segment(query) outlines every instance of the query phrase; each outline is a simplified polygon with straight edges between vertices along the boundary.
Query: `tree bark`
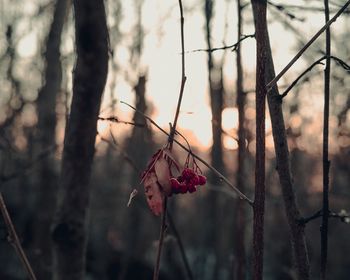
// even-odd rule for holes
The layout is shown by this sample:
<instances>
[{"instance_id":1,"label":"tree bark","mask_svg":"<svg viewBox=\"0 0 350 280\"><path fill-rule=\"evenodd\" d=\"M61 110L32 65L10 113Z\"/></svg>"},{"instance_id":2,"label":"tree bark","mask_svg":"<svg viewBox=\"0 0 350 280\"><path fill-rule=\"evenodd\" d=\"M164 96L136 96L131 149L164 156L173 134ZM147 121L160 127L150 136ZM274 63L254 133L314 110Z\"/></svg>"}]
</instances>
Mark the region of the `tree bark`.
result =
<instances>
[{"instance_id":1,"label":"tree bark","mask_svg":"<svg viewBox=\"0 0 350 280\"><path fill-rule=\"evenodd\" d=\"M205 17L205 28L208 51L207 63L208 67L208 76L210 100L210 105L212 116L212 137L213 141L210 154L211 156L211 163L215 168L219 170L224 174L223 148L222 145L222 123L223 97L224 92L222 74L222 65L215 65L211 51L211 22L213 15L213 10L214 0L205 0L205 5L204 9ZM215 261L212 279L217 279L221 264L222 264L222 251L220 248L222 240L220 240L221 231L218 205L220 204L220 197L217 192L213 191L207 197L207 203L209 211L208 220L208 224L209 226L205 238L206 245L211 248L210 253L215 255ZM216 187L220 184L220 180L215 174L211 173L209 175L209 181Z\"/></svg>"},{"instance_id":2,"label":"tree bark","mask_svg":"<svg viewBox=\"0 0 350 280\"><path fill-rule=\"evenodd\" d=\"M266 92L265 77L266 73L265 69L266 65L266 30L267 26L266 19L266 1L260 1L254 0L252 1L254 13L258 16L254 18L256 38L256 122L256 145L255 178L255 196L253 208L254 215L253 216L253 279L258 280L263 279L264 240L264 221L265 199L265 108Z\"/></svg>"},{"instance_id":3,"label":"tree bark","mask_svg":"<svg viewBox=\"0 0 350 280\"><path fill-rule=\"evenodd\" d=\"M89 197L90 193L89 182L94 151L97 121L102 94L105 86L108 68L108 34L103 0L74 0L76 48L77 52L77 60L74 72L73 89L73 98L65 135L57 213L53 229L54 251L55 262L54 279L59 280L84 280L86 246L87 240L87 222L89 206Z\"/></svg>"},{"instance_id":4,"label":"tree bark","mask_svg":"<svg viewBox=\"0 0 350 280\"><path fill-rule=\"evenodd\" d=\"M238 115L238 159L237 182L238 189L243 193L245 193L246 187L246 163L245 165L246 152L245 117L245 108L246 98L243 89L243 73L241 57L241 50L239 45L236 50L236 60L237 74L236 87ZM245 239L245 229L246 221L245 208L246 202L239 198L238 197L235 202L236 206L235 233L234 256L235 254L234 265L234 279L245 279L246 262ZM239 41L242 35L242 12L241 1L237 0L237 18L238 22L237 24L238 32L237 41Z\"/></svg>"},{"instance_id":5,"label":"tree bark","mask_svg":"<svg viewBox=\"0 0 350 280\"><path fill-rule=\"evenodd\" d=\"M282 109L282 103L277 86L275 84L267 95L268 104L270 113L276 158L277 167L276 168L279 176L285 208L287 218L290 229L295 262L297 270L298 279L300 280L309 279L309 262L305 238L304 225L299 222L301 217L297 204L292 180L292 176L290 167L289 154L284 119ZM267 25L265 38L267 39L266 46L267 57L266 74L266 82L271 81L276 76L274 68L272 54L269 39ZM253 15L256 20L259 16L256 9L253 9ZM257 1L252 1L253 7L257 5Z\"/></svg>"},{"instance_id":6,"label":"tree bark","mask_svg":"<svg viewBox=\"0 0 350 280\"><path fill-rule=\"evenodd\" d=\"M60 54L61 36L66 16L68 4L68 0L58 0L56 3L52 22L46 44L46 50L44 59L46 66L43 86L39 91L37 103L38 118L36 152L39 153L55 146L56 112L56 98L60 90L62 78L62 72L60 58ZM57 175L54 166L54 162L53 155L49 155L40 161L39 172L39 184L37 206L37 214L34 221L33 260L33 268L36 274L39 279L51 279L52 267L52 247L50 235L50 229L52 220L54 213L57 188Z\"/></svg>"}]
</instances>

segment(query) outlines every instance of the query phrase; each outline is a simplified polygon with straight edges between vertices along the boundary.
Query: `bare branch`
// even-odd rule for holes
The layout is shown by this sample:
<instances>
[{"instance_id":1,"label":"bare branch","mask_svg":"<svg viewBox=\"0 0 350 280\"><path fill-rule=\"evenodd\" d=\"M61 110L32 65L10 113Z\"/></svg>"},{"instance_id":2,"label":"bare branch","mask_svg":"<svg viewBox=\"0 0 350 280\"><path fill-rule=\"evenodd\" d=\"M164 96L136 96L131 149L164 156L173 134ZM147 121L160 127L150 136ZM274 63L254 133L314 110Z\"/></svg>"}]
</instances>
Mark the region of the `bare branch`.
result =
<instances>
[{"instance_id":1,"label":"bare branch","mask_svg":"<svg viewBox=\"0 0 350 280\"><path fill-rule=\"evenodd\" d=\"M277 9L282 10L288 9L293 10L299 10L311 12L319 12L324 13L324 8L320 7L311 7L303 5L293 5L283 4L283 5L279 3L279 4L272 3L271 1L267 1L269 2L267 3L273 6L276 6ZM330 13L334 13L338 11L334 9L330 9ZM345 10L344 13L345 14L350 14L350 11ZM337 9L343 7L340 5L335 5Z\"/></svg>"},{"instance_id":2,"label":"bare branch","mask_svg":"<svg viewBox=\"0 0 350 280\"><path fill-rule=\"evenodd\" d=\"M239 198L244 200L251 206L253 206L253 201L250 199L245 195L236 187L222 174L216 169L199 156L194 153L184 145L175 139L174 138L174 143L175 143L183 149L189 153L203 164L219 177L219 179L226 183L229 187L233 189L239 197ZM153 125L163 133L169 136L170 134L162 128L152 119L150 117L139 111L134 107L126 102L120 101L123 104L127 105L138 113L140 114Z\"/></svg>"},{"instance_id":3,"label":"bare branch","mask_svg":"<svg viewBox=\"0 0 350 280\"><path fill-rule=\"evenodd\" d=\"M283 99L289 92L298 82L298 81L310 71L311 71L313 67L319 64L320 64L324 65L325 64L321 61L325 59L325 56L323 56L312 64L296 78L286 90L280 95Z\"/></svg>"},{"instance_id":4,"label":"bare branch","mask_svg":"<svg viewBox=\"0 0 350 280\"><path fill-rule=\"evenodd\" d=\"M8 235L8 241L14 246L15 250L21 261L28 275L29 279L34 280L36 280L36 277L29 262L23 249L20 242L9 214L1 192L0 193L0 207L3 218L7 229Z\"/></svg>"},{"instance_id":5,"label":"bare branch","mask_svg":"<svg viewBox=\"0 0 350 280\"><path fill-rule=\"evenodd\" d=\"M120 120L118 117L112 116L114 117L108 117L106 118L102 117L98 117L98 120L104 121L108 121L118 123L124 124L131 125L139 127L143 127L145 126L144 124L132 122Z\"/></svg>"},{"instance_id":6,"label":"bare branch","mask_svg":"<svg viewBox=\"0 0 350 280\"><path fill-rule=\"evenodd\" d=\"M280 98L284 98L294 86L298 83L300 79L304 76L310 71L312 70L312 68L319 64L320 64L324 65L325 64L321 61L327 58L327 55L324 55L313 63L296 78L280 96L282 97ZM345 71L350 72L350 66L342 60L339 58L334 56L330 56L330 58L336 61Z\"/></svg>"},{"instance_id":7,"label":"bare branch","mask_svg":"<svg viewBox=\"0 0 350 280\"><path fill-rule=\"evenodd\" d=\"M216 51L223 50L231 49L232 52L237 50L238 46L246 39L249 38L255 38L255 34L251 34L247 35L244 35L235 43L234 44L221 47L214 48L208 49L196 49L188 52L212 52Z\"/></svg>"},{"instance_id":8,"label":"bare branch","mask_svg":"<svg viewBox=\"0 0 350 280\"><path fill-rule=\"evenodd\" d=\"M171 130L168 139L169 150L171 150L173 145L175 132L176 132L176 127L179 115L183 96L184 88L186 82L185 67L185 59L184 36L184 20L182 0L178 0L179 7L180 13L180 17L181 25L180 23L181 37L181 50L182 48L181 57L182 68L181 75L181 83L176 112L174 118L173 125L171 126ZM160 261L166 227L167 207L167 196L165 196L164 199L163 211L162 216L160 230L156 262L154 268L153 280L158 280L159 277Z\"/></svg>"},{"instance_id":9,"label":"bare branch","mask_svg":"<svg viewBox=\"0 0 350 280\"><path fill-rule=\"evenodd\" d=\"M335 22L337 18L341 15L350 4L350 0L348 0L338 12L320 29L304 46L294 57L280 72L280 73L273 78L267 85L267 91L269 92L272 88L280 79L292 66L301 56L313 43L331 24Z\"/></svg>"},{"instance_id":10,"label":"bare branch","mask_svg":"<svg viewBox=\"0 0 350 280\"><path fill-rule=\"evenodd\" d=\"M304 22L305 20L305 18L300 18L298 17L294 14L288 11L287 12L288 7L284 5L278 4L276 4L270 1L267 1L267 3L275 8L280 12L287 16L289 19L293 20L297 20L301 22Z\"/></svg>"},{"instance_id":11,"label":"bare branch","mask_svg":"<svg viewBox=\"0 0 350 280\"><path fill-rule=\"evenodd\" d=\"M193 274L190 267L185 251L180 235L176 227L172 217L170 213L168 211L167 215L169 223L170 226L174 234L177 241L180 252L183 260L188 278L188 279L192 280L194 279Z\"/></svg>"},{"instance_id":12,"label":"bare branch","mask_svg":"<svg viewBox=\"0 0 350 280\"><path fill-rule=\"evenodd\" d=\"M329 211L328 216L330 218L339 218L340 220L341 221L345 223L350 224L350 213L343 209L338 212L339 213ZM319 210L314 214L309 217L300 219L299 222L301 224L307 224L307 223L323 216L322 210Z\"/></svg>"}]
</instances>

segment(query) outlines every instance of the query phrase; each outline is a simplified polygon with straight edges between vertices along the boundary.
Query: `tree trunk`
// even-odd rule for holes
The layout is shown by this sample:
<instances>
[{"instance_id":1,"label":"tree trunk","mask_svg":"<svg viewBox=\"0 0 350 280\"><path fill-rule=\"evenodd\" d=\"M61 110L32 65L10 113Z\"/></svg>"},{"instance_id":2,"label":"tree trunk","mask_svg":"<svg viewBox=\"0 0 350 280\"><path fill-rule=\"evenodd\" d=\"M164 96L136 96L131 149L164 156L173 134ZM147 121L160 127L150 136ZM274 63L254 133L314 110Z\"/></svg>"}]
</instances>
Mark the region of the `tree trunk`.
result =
<instances>
[{"instance_id":1,"label":"tree trunk","mask_svg":"<svg viewBox=\"0 0 350 280\"><path fill-rule=\"evenodd\" d=\"M75 20L75 29L77 56L77 60L74 72L73 89L73 98L65 135L57 213L53 230L55 266L54 279L61 280L80 280L84 279L86 245L87 241L87 225L90 193L89 182L94 151L97 121L102 94L105 86L108 68L108 34L103 0L74 0Z\"/></svg>"},{"instance_id":2,"label":"tree trunk","mask_svg":"<svg viewBox=\"0 0 350 280\"><path fill-rule=\"evenodd\" d=\"M241 50L239 45L236 51L236 63L237 71L236 90L237 98L238 116L239 120L238 125L238 159L237 182L238 189L243 193L245 193L246 187L246 163L245 165L246 152L245 117L245 106L246 98L243 89L243 73L241 57ZM235 256L234 263L234 279L245 279L246 262L245 239L245 226L246 222L245 211L246 202L241 199L237 198L235 202L236 206L235 232L234 255ZM238 26L238 41L241 37L242 33L242 13L241 1L237 0Z\"/></svg>"},{"instance_id":3,"label":"tree trunk","mask_svg":"<svg viewBox=\"0 0 350 280\"><path fill-rule=\"evenodd\" d=\"M258 16L254 18L256 38L256 109L256 156L255 167L255 196L253 208L254 213L253 224L253 279L258 280L263 279L264 231L264 219L265 197L265 110L266 88L265 82L266 52L266 18L266 1L262 1L252 0L254 14Z\"/></svg>"},{"instance_id":4,"label":"tree trunk","mask_svg":"<svg viewBox=\"0 0 350 280\"><path fill-rule=\"evenodd\" d=\"M205 0L205 24L206 38L208 50L208 76L210 100L210 104L212 115L212 137L213 141L211 151L211 163L215 168L219 170L224 174L223 150L222 145L222 121L223 99L224 87L223 89L222 69L222 65L215 66L211 50L211 22L213 15L213 10L214 0ZM215 259L213 275L212 278L217 279L221 264L223 263L222 258L222 250L220 249L222 241L219 237L221 234L219 229L223 228L219 226L220 221L218 204L220 204L220 197L217 192L213 191L207 197L208 213L208 227L205 238L206 246L211 249L209 250L209 254L214 254ZM220 179L214 174L213 173L209 174L209 182L216 187L220 184Z\"/></svg>"},{"instance_id":5,"label":"tree trunk","mask_svg":"<svg viewBox=\"0 0 350 280\"><path fill-rule=\"evenodd\" d=\"M289 154L284 120L283 115L281 98L276 84L267 95L268 104L270 113L276 158L277 168L276 168L279 176L285 208L287 218L290 228L295 261L299 280L305 279L309 279L309 262L305 238L304 225L299 222L301 217L296 200L292 180L292 176L290 167ZM268 30L266 25L266 50L267 54L266 77L266 82L270 81L275 77L275 73L271 49L269 41ZM254 18L258 18L259 16L255 8L253 11ZM257 5L257 1L252 1L253 7Z\"/></svg>"},{"instance_id":6,"label":"tree trunk","mask_svg":"<svg viewBox=\"0 0 350 280\"><path fill-rule=\"evenodd\" d=\"M52 22L46 44L45 60L46 66L45 70L44 85L39 91L37 103L38 116L37 135L36 153L42 153L42 151L47 150L55 146L56 112L56 98L60 89L62 77L62 72L60 58L61 35L67 12L68 0L58 0L56 3ZM57 189L57 175L54 169L54 160L53 155L49 155L40 161L39 172L39 185L36 215L34 223L33 258L33 268L37 275L38 279L51 279L52 267L52 247L50 235L50 228L53 216Z\"/></svg>"}]
</instances>

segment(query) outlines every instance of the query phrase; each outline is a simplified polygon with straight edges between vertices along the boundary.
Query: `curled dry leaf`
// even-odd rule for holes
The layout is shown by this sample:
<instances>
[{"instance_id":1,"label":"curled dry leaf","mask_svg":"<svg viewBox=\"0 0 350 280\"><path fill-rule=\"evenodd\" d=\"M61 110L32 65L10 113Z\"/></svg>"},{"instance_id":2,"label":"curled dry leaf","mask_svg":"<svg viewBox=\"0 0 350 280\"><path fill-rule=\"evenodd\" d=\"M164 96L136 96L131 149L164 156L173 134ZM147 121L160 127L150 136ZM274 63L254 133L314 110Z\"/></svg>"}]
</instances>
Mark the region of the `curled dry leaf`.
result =
<instances>
[{"instance_id":1,"label":"curled dry leaf","mask_svg":"<svg viewBox=\"0 0 350 280\"><path fill-rule=\"evenodd\" d=\"M167 160L163 157L160 157L156 162L154 167L156 176L157 176L158 181L166 195L171 195L172 189L171 191L170 179L171 177L169 164Z\"/></svg>"},{"instance_id":2,"label":"curled dry leaf","mask_svg":"<svg viewBox=\"0 0 350 280\"><path fill-rule=\"evenodd\" d=\"M139 192L135 189L133 189L133 190L130 194L129 199L127 205L127 207L130 207L131 203L133 199L138 193Z\"/></svg>"},{"instance_id":3,"label":"curled dry leaf","mask_svg":"<svg viewBox=\"0 0 350 280\"><path fill-rule=\"evenodd\" d=\"M155 173L156 172L150 171L145 176L143 180L143 182L145 190L146 199L149 206L152 212L156 215L160 215L163 211L164 196L159 188L158 179Z\"/></svg>"}]
</instances>

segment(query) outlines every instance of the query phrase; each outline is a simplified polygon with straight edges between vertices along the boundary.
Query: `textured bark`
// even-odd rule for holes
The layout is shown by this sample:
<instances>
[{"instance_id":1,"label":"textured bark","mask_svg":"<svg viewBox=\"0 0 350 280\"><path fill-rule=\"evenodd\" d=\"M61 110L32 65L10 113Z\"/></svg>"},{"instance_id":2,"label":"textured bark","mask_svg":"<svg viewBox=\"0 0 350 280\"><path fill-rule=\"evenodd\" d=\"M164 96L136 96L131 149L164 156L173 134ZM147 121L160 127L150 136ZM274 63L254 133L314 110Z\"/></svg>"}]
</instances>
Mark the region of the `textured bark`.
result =
<instances>
[{"instance_id":1,"label":"textured bark","mask_svg":"<svg viewBox=\"0 0 350 280\"><path fill-rule=\"evenodd\" d=\"M84 280L86 246L87 240L87 226L90 190L89 183L92 162L93 160L97 121L102 94L106 81L108 65L108 34L103 0L74 0L77 60L74 72L73 89L73 98L65 135L57 214L53 228L54 252L55 262L54 279L61 280Z\"/></svg>"},{"instance_id":2,"label":"textured bark","mask_svg":"<svg viewBox=\"0 0 350 280\"><path fill-rule=\"evenodd\" d=\"M239 45L236 51L236 56L237 78L236 83L238 116L239 120L238 125L238 159L237 182L238 189L243 193L245 193L246 187L246 166L245 162L246 152L245 117L245 107L246 97L243 88L243 73L241 57L241 50ZM246 262L245 241L245 223L246 225L245 207L246 203L241 199L237 198L235 202L236 206L235 233L234 256L235 254L234 279L245 279ZM237 0L238 23L237 24L238 32L237 41L241 38L242 32L242 12L241 1Z\"/></svg>"},{"instance_id":3,"label":"textured bark","mask_svg":"<svg viewBox=\"0 0 350 280\"><path fill-rule=\"evenodd\" d=\"M36 152L39 153L53 147L55 143L56 115L55 111L56 107L56 98L60 89L62 77L62 72L60 58L60 54L61 36L67 12L68 0L58 0L56 3L52 22L46 43L46 50L44 59L46 64L43 85L39 92L37 103L38 118ZM33 268L36 274L39 279L51 279L52 267L52 247L50 235L50 230L52 219L54 214L57 188L57 175L54 169L54 160L53 155L49 155L39 162L39 185L36 215L33 228L34 228L33 253Z\"/></svg>"},{"instance_id":4,"label":"textured bark","mask_svg":"<svg viewBox=\"0 0 350 280\"><path fill-rule=\"evenodd\" d=\"M264 240L264 219L265 197L265 106L266 92L265 77L266 73L265 69L266 65L266 28L266 1L256 1L252 1L255 18L256 50L257 55L256 58L256 144L255 177L255 195L253 209L254 213L253 218L253 279L258 280L263 279Z\"/></svg>"},{"instance_id":5,"label":"textured bark","mask_svg":"<svg viewBox=\"0 0 350 280\"><path fill-rule=\"evenodd\" d=\"M210 153L211 159L211 163L215 168L219 170L224 174L223 150L222 145L222 121L223 99L223 92L224 92L222 76L222 65L215 65L211 51L211 22L213 15L213 10L214 0L205 0L205 5L204 9L205 15L205 30L208 52L207 62L208 68L208 76L210 100L210 104L212 116L212 136L213 142ZM212 279L217 279L221 264L223 263L222 258L222 251L219 244L223 241L220 238L220 220L218 207L220 198L217 192L212 192L207 197L208 213L208 227L205 238L206 245L216 257ZM216 186L220 184L220 180L215 173L210 173L209 180L212 184Z\"/></svg>"},{"instance_id":6,"label":"textured bark","mask_svg":"<svg viewBox=\"0 0 350 280\"><path fill-rule=\"evenodd\" d=\"M292 180L292 176L290 167L289 154L284 119L282 109L282 104L277 86L275 84L267 95L268 104L270 113L276 158L277 170L282 190L282 194L284 202L286 215L290 229L295 262L297 270L298 279L309 279L309 262L305 238L304 226L299 221L301 217L297 204ZM268 40L266 44L267 57L266 74L266 82L271 81L275 76L272 54L269 40L267 26L266 28L266 39ZM259 17L255 8L253 9L254 19ZM256 1L252 1L253 7L257 5Z\"/></svg>"}]
</instances>

